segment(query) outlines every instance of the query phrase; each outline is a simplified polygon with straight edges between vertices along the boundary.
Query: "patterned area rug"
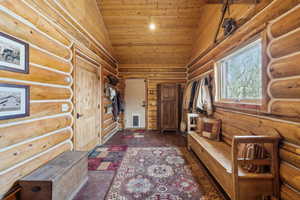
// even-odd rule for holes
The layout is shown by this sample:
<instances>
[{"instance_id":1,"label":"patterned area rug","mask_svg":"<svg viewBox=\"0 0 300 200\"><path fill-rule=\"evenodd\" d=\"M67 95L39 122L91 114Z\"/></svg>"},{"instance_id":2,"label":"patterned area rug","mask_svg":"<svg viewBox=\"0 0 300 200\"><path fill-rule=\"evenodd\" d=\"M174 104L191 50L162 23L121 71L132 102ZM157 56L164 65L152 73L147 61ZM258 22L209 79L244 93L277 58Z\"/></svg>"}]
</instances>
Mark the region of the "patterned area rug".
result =
<instances>
[{"instance_id":1,"label":"patterned area rug","mask_svg":"<svg viewBox=\"0 0 300 200\"><path fill-rule=\"evenodd\" d=\"M129 139L140 138L144 138L144 134L143 133L135 132L134 133L126 134L125 133L122 137L122 139Z\"/></svg>"},{"instance_id":2,"label":"patterned area rug","mask_svg":"<svg viewBox=\"0 0 300 200\"><path fill-rule=\"evenodd\" d=\"M106 200L218 200L220 199L217 192L204 174L200 168L196 176L192 173L191 167L195 166L197 165L189 165L185 157L187 155L187 151L183 148L163 147L160 148L156 147L154 148L151 147L147 148L128 148L127 152L119 169L115 177L109 192L106 197ZM200 177L199 181L195 177Z\"/></svg>"},{"instance_id":3,"label":"patterned area rug","mask_svg":"<svg viewBox=\"0 0 300 200\"><path fill-rule=\"evenodd\" d=\"M88 164L88 169L90 170L105 171L114 171L118 169L124 156L127 149L127 145L113 145L111 146L104 146L98 147L89 155Z\"/></svg>"},{"instance_id":4,"label":"patterned area rug","mask_svg":"<svg viewBox=\"0 0 300 200\"><path fill-rule=\"evenodd\" d=\"M135 130L134 132L140 133L144 133L147 132L143 129L139 129L141 130Z\"/></svg>"}]
</instances>

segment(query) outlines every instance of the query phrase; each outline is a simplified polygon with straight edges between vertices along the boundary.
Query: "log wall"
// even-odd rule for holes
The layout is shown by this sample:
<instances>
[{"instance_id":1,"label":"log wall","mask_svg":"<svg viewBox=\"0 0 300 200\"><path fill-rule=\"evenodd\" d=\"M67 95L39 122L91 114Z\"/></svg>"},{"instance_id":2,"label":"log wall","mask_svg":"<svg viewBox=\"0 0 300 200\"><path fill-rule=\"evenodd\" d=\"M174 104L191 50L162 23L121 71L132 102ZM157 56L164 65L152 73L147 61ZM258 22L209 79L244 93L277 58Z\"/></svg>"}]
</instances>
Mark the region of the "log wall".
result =
<instances>
[{"instance_id":1,"label":"log wall","mask_svg":"<svg viewBox=\"0 0 300 200\"><path fill-rule=\"evenodd\" d=\"M239 109L235 109L224 106L220 107L216 107L215 117L222 120L222 132L224 141L231 145L231 140L234 135L245 135L256 134L260 135L269 134L279 134L282 138L280 152L281 164L280 169L281 183L281 198L284 200L295 200L300 198L300 186L299 182L300 174L300 117L299 113L300 101L299 91L300 75L299 61L300 55L299 43L300 29L300 8L299 1L287 0L275 0L260 12L238 29L236 33L226 39L218 45L211 49L203 56L199 56L198 60L191 61L192 65L189 66L189 79L197 78L207 72L212 73L214 60L249 38L265 24L264 28L268 34L268 45L267 50L268 60L267 75L269 80L266 87L269 98L267 112L253 111Z\"/></svg>"},{"instance_id":2,"label":"log wall","mask_svg":"<svg viewBox=\"0 0 300 200\"><path fill-rule=\"evenodd\" d=\"M196 31L196 35L194 43L191 57L194 58L199 54L203 53L214 44L214 38L217 31L217 27L221 17L222 4L207 4L202 7L200 18L198 25L198 29ZM258 4L232 4L229 10L231 11L225 13L225 18L233 18L237 21L237 26L240 26L249 20L254 15L260 11L269 4L273 0L260 0ZM217 41L220 41L224 39L224 34L223 29L220 29L219 33L217 37Z\"/></svg>"},{"instance_id":3,"label":"log wall","mask_svg":"<svg viewBox=\"0 0 300 200\"><path fill-rule=\"evenodd\" d=\"M120 116L120 117L121 118L116 121L115 121L112 113L105 113L105 109L104 108L113 102L110 99L106 97L105 93L105 89L104 87L107 82L108 84L108 75L112 75L118 78L115 70L112 71L110 68L107 68L103 67L102 70L102 108L103 106L102 113L102 132L101 136L102 138L102 142L105 142L111 135L115 133L121 128L123 128L124 123L123 121L124 117L122 112ZM120 79L119 83L115 86L110 86L113 87L120 92L124 99L124 80Z\"/></svg>"},{"instance_id":4,"label":"log wall","mask_svg":"<svg viewBox=\"0 0 300 200\"><path fill-rule=\"evenodd\" d=\"M0 200L16 185L17 180L54 158L63 152L68 150L72 150L73 146L72 138L73 134L72 126L74 121L72 113L73 109L73 91L72 87L73 81L72 75L73 67L72 63L73 53L72 49L75 44L81 47L92 58L100 63L103 68L107 69L116 74L116 62L111 53L111 49L100 14L95 15L95 10L98 6L93 6L92 1L75 1L90 10L90 12L77 13L71 5L73 1L33 0L11 0L0 2L0 31L15 37L28 43L30 47L30 74L23 74L0 70L0 83L10 83L24 85L30 85L30 116L22 118L5 120L0 120ZM89 20L77 20L90 17L101 24L96 28L88 24L83 24ZM62 105L67 105L68 109L62 112ZM88 3L88 7L81 4ZM81 14L86 13L85 17Z\"/></svg>"}]
</instances>

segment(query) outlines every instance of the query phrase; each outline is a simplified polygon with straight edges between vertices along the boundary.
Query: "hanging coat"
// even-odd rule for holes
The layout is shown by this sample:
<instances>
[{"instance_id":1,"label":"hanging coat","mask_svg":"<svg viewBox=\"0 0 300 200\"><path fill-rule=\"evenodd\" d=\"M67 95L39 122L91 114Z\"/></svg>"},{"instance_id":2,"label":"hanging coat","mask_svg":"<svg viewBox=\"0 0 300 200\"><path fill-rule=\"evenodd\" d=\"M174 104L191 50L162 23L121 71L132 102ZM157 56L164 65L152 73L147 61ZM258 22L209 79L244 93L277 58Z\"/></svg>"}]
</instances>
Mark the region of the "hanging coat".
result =
<instances>
[{"instance_id":1,"label":"hanging coat","mask_svg":"<svg viewBox=\"0 0 300 200\"><path fill-rule=\"evenodd\" d=\"M114 96L112 100L112 112L114 120L115 121L119 120L118 119L119 111L118 107L118 103L117 96Z\"/></svg>"},{"instance_id":2,"label":"hanging coat","mask_svg":"<svg viewBox=\"0 0 300 200\"><path fill-rule=\"evenodd\" d=\"M190 100L191 96L191 92L193 83L191 81L186 87L184 91L183 107L183 110L187 110L189 107Z\"/></svg>"},{"instance_id":3,"label":"hanging coat","mask_svg":"<svg viewBox=\"0 0 300 200\"><path fill-rule=\"evenodd\" d=\"M189 108L190 113L192 111L193 107L194 100L196 93L198 82L196 81L194 81L192 85L191 94L189 105L188 110Z\"/></svg>"},{"instance_id":4,"label":"hanging coat","mask_svg":"<svg viewBox=\"0 0 300 200\"><path fill-rule=\"evenodd\" d=\"M196 103L196 107L197 111L204 113L208 114L206 115L210 115L213 113L213 109L212 100L211 94L209 86L209 79L208 77L204 77L200 82L199 90Z\"/></svg>"},{"instance_id":5,"label":"hanging coat","mask_svg":"<svg viewBox=\"0 0 300 200\"><path fill-rule=\"evenodd\" d=\"M200 85L201 87L201 81L198 81L198 83L195 90L195 96L193 102L193 106L191 111L192 113L196 113L197 111L197 105L198 95L201 88Z\"/></svg>"},{"instance_id":6,"label":"hanging coat","mask_svg":"<svg viewBox=\"0 0 300 200\"><path fill-rule=\"evenodd\" d=\"M120 113L124 111L124 106L122 98L120 92L116 91L114 97L113 95L112 103L112 107L113 107L112 111L114 120L117 121L120 114Z\"/></svg>"},{"instance_id":7,"label":"hanging coat","mask_svg":"<svg viewBox=\"0 0 300 200\"><path fill-rule=\"evenodd\" d=\"M187 118L187 116L186 116L188 109L191 95L192 83L193 82L188 83L185 87L183 95L182 108L181 120L180 127L181 132L185 132L186 128Z\"/></svg>"},{"instance_id":8,"label":"hanging coat","mask_svg":"<svg viewBox=\"0 0 300 200\"><path fill-rule=\"evenodd\" d=\"M117 92L117 96L116 94L118 107L119 114L122 112L124 112L124 103L121 95L120 92Z\"/></svg>"},{"instance_id":9,"label":"hanging coat","mask_svg":"<svg viewBox=\"0 0 300 200\"><path fill-rule=\"evenodd\" d=\"M113 100L115 98L116 94L116 90L114 88L110 87L109 88L109 96L110 100Z\"/></svg>"}]
</instances>

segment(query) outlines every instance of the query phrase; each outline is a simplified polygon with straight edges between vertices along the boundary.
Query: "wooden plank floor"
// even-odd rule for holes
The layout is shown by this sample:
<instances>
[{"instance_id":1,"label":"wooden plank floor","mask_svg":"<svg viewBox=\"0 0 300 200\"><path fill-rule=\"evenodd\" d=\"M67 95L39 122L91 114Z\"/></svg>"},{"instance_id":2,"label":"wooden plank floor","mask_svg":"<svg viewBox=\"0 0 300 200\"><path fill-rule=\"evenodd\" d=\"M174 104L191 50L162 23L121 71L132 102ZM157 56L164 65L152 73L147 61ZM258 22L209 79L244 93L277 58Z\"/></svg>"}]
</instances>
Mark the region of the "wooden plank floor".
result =
<instances>
[{"instance_id":1,"label":"wooden plank floor","mask_svg":"<svg viewBox=\"0 0 300 200\"><path fill-rule=\"evenodd\" d=\"M117 134L116 134L105 144L110 145L128 145L128 147L152 147L159 146L157 147L164 146L171 146L182 147L187 145L186 137L184 137L179 133L171 132L167 132L162 134L157 131L148 131L144 133L143 131L122 131ZM139 133L145 137L136 137L132 138L126 137L132 135L132 132L135 133Z\"/></svg>"}]
</instances>

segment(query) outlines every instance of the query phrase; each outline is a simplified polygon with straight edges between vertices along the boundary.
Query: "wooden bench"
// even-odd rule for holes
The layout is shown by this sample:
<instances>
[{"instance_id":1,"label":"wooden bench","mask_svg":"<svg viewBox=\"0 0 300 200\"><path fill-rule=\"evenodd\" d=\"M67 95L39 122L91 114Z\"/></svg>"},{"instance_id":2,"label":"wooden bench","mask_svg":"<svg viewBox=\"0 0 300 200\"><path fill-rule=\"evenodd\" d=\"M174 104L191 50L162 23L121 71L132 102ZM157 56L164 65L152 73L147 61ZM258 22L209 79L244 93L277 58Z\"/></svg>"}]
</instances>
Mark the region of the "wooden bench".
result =
<instances>
[{"instance_id":1,"label":"wooden bench","mask_svg":"<svg viewBox=\"0 0 300 200\"><path fill-rule=\"evenodd\" d=\"M62 154L36 170L27 176L18 181L22 188L21 193L21 199L25 199L46 200L65 200L72 199L83 185L87 182L88 176L88 169L87 152L73 152L69 151Z\"/></svg>"},{"instance_id":2,"label":"wooden bench","mask_svg":"<svg viewBox=\"0 0 300 200\"><path fill-rule=\"evenodd\" d=\"M279 177L278 148L279 138L267 136L234 136L231 147L224 142L219 142L206 139L194 132L190 132L188 135L188 148L193 150L199 158L222 187L231 199L236 200L252 200L261 199L262 196L269 196L279 198ZM238 158L238 146L242 143L258 143L271 144L270 159L248 160ZM260 165L270 165L270 173L262 173L258 174L245 172L240 166L241 162L245 162Z\"/></svg>"}]
</instances>

